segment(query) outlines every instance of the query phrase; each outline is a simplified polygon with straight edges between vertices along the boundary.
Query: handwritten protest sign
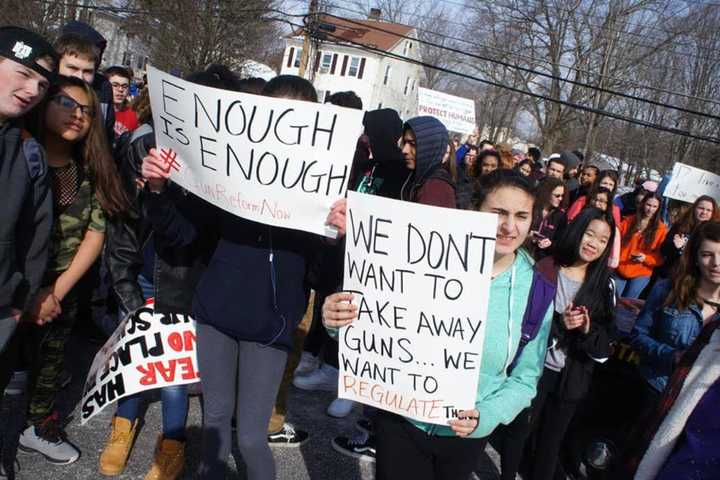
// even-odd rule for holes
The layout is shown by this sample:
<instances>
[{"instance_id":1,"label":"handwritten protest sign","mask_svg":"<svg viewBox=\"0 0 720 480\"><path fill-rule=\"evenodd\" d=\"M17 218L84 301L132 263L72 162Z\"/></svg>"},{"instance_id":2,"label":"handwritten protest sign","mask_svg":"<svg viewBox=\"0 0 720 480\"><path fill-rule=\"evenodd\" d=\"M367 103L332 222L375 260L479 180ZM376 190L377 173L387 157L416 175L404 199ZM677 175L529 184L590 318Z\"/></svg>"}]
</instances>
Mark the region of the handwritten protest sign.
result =
<instances>
[{"instance_id":1,"label":"handwritten protest sign","mask_svg":"<svg viewBox=\"0 0 720 480\"><path fill-rule=\"evenodd\" d=\"M464 133L472 132L476 129L475 109L475 105L473 100L455 96L432 90L420 87L418 90L418 115L429 115L434 117L441 121L449 131Z\"/></svg>"},{"instance_id":2,"label":"handwritten protest sign","mask_svg":"<svg viewBox=\"0 0 720 480\"><path fill-rule=\"evenodd\" d=\"M322 104L239 93L202 86L187 82L150 67L148 77L157 145L174 182L211 203L240 217L270 225L302 230L332 237L336 235L334 228L326 227L325 221L332 203L345 194L356 143L362 131L363 111Z\"/></svg>"},{"instance_id":3,"label":"handwritten protest sign","mask_svg":"<svg viewBox=\"0 0 720 480\"><path fill-rule=\"evenodd\" d=\"M675 163L673 170L671 179L664 192L664 196L668 198L680 200L684 202L693 203L699 196L708 195L720 202L720 175L715 174L704 170L681 163Z\"/></svg>"},{"instance_id":4,"label":"handwritten protest sign","mask_svg":"<svg viewBox=\"0 0 720 480\"><path fill-rule=\"evenodd\" d=\"M95 356L87 377L81 404L81 423L84 424L108 405L124 397L143 391L167 386L194 383L200 380L197 366L195 342L196 342L195 323L190 317L183 315L154 313L152 302L126 316L113 334Z\"/></svg>"},{"instance_id":5,"label":"handwritten protest sign","mask_svg":"<svg viewBox=\"0 0 720 480\"><path fill-rule=\"evenodd\" d=\"M457 415L457 410L474 408L476 397L494 253L497 220L495 215L420 205L350 192L348 199L347 233L345 257L344 290L356 293L354 302L359 306L358 320L339 331L339 396L419 420L440 424Z\"/></svg>"}]
</instances>

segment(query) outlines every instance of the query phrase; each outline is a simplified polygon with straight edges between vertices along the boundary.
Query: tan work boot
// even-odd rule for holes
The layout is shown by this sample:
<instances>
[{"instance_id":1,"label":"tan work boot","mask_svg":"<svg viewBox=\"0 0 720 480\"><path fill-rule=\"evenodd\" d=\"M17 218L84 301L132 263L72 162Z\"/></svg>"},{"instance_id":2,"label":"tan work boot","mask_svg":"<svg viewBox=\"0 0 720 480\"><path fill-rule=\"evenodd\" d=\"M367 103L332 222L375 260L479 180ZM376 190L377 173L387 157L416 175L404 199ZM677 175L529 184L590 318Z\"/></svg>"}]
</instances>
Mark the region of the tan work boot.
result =
<instances>
[{"instance_id":1,"label":"tan work boot","mask_svg":"<svg viewBox=\"0 0 720 480\"><path fill-rule=\"evenodd\" d=\"M138 421L137 419L132 423L126 418L115 416L112 421L112 427L109 439L100 457L99 464L99 471L102 475L111 476L115 476L121 474L125 468L132 445L135 438Z\"/></svg>"},{"instance_id":2,"label":"tan work boot","mask_svg":"<svg viewBox=\"0 0 720 480\"><path fill-rule=\"evenodd\" d=\"M184 452L185 448L185 443L180 441L165 439L160 434L156 446L154 460L149 472L145 475L144 480L175 480L183 470L185 458Z\"/></svg>"}]
</instances>

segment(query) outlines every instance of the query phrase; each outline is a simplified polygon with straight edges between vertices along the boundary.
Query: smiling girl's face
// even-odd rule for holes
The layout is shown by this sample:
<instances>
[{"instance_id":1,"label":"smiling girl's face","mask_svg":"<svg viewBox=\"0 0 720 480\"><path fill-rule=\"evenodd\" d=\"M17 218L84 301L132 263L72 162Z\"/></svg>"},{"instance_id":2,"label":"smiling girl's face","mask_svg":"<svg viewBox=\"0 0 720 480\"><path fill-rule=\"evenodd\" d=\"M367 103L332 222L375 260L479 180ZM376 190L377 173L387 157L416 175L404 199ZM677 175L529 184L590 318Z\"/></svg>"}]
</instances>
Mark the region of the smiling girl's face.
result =
<instances>
[{"instance_id":1,"label":"smiling girl's face","mask_svg":"<svg viewBox=\"0 0 720 480\"><path fill-rule=\"evenodd\" d=\"M92 119L95 113L92 109L88 96L82 88L74 86L66 86L61 88L60 92L51 98L46 111L46 125L48 132L72 143L83 140L88 135Z\"/></svg>"}]
</instances>

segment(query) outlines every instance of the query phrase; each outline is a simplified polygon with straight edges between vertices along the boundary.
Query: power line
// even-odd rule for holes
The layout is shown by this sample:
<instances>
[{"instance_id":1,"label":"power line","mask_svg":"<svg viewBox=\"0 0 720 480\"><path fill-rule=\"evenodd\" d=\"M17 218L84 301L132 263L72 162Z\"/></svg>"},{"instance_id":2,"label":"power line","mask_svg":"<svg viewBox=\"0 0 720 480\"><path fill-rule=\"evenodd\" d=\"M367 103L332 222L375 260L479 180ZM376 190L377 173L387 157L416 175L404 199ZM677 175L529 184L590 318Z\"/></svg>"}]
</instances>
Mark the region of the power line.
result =
<instances>
[{"instance_id":1,"label":"power line","mask_svg":"<svg viewBox=\"0 0 720 480\"><path fill-rule=\"evenodd\" d=\"M506 55L533 62L540 62L551 65L554 63L544 59L529 56L503 49L490 45L470 41L463 38L442 34L418 27L413 27L416 31L427 33L445 39L457 41L470 45L477 48L483 48L495 51L501 54ZM636 88L655 91L683 97L713 104L720 105L720 101L708 98L691 95L684 93L662 88L639 84L628 79L616 76L608 75L602 75L606 78L632 86ZM598 75L597 73L584 69L565 64L559 63L557 65L564 68L590 75ZM364 15L364 12L359 11L336 5L331 4L330 7L360 15Z\"/></svg>"},{"instance_id":2,"label":"power line","mask_svg":"<svg viewBox=\"0 0 720 480\"><path fill-rule=\"evenodd\" d=\"M719 138L696 135L690 132L645 121L563 100L549 97L533 92L502 84L438 66L373 47L342 38L329 32L322 32L327 36L334 37L337 41L331 43L353 47L362 50L375 52L382 56L388 57L451 74L524 95L559 104L572 108L604 116L629 123L646 127L715 144L720 144ZM304 26L293 22L287 22L297 27L304 28Z\"/></svg>"},{"instance_id":3,"label":"power line","mask_svg":"<svg viewBox=\"0 0 720 480\"><path fill-rule=\"evenodd\" d=\"M602 87L592 85L579 81L571 79L567 79L533 69L513 64L500 60L485 56L470 53L456 48L443 46L436 43L418 39L390 31L390 30L334 15L329 13L325 15L341 20L349 22L356 25L371 29L402 38L420 42L430 46L484 61L493 63L543 77L612 95L674 110L689 114L710 118L716 120L720 120L720 116L702 112L678 106L665 104L654 100L635 96Z\"/></svg>"},{"instance_id":4,"label":"power line","mask_svg":"<svg viewBox=\"0 0 720 480\"><path fill-rule=\"evenodd\" d=\"M646 34L614 29L604 25L587 21L588 25L607 31L642 38L648 38L663 43L671 41L672 39L660 38ZM620 22L620 26L628 26L641 27L649 30L663 32L675 36L680 35L680 33L664 29L626 21L628 22ZM496 1L486 0L486 3L490 3L498 7L523 14L527 13L506 4L500 3ZM703 47L698 47L686 42L674 42L674 45L689 46L700 50L713 52L714 50ZM438 0L439 2L473 9L479 7L469 7L458 2L450 0ZM554 5L552 10L574 14L578 11ZM636 46L641 46L647 48L657 48L657 45L650 45L643 43L635 43L627 41L622 41L626 44ZM606 17L599 14L593 14L586 11L581 12L592 18L605 19ZM679 13L688 7L686 6L671 15L670 18L674 18ZM524 21L528 18L518 17L510 17L516 20ZM538 3L534 0L529 0L533 2L530 6L539 7ZM705 4L697 2L698 5L716 6L719 4ZM720 60L716 57L713 57L714 60Z\"/></svg>"},{"instance_id":5,"label":"power line","mask_svg":"<svg viewBox=\"0 0 720 480\"><path fill-rule=\"evenodd\" d=\"M672 50L668 50L664 53L684 58L687 57L701 60L705 59L694 54ZM631 42L627 40L622 40L621 44L651 49L657 49L660 45L651 45ZM446 23L459 26L464 28L468 28L468 23L461 23L450 20L446 20ZM627 34L628 32L613 30L606 27L594 24L590 24L605 30L623 34ZM431 16L415 14L413 17L430 20L434 20L437 18ZM492 21L507 23L514 23L510 20L500 18L496 18ZM528 18L514 16L510 18L519 21L527 21ZM680 72L683 72L684 70L668 66L664 68ZM337 5L331 5L335 8L351 11L350 9ZM704 51L709 49L702 47L696 47L696 48ZM353 11L354 13L365 14L364 12ZM712 59L720 61L720 60L712 56ZM503 6L507 9L511 9L511 7ZM673 45L678 45L676 41ZM441 0L446 2L448 0Z\"/></svg>"}]
</instances>

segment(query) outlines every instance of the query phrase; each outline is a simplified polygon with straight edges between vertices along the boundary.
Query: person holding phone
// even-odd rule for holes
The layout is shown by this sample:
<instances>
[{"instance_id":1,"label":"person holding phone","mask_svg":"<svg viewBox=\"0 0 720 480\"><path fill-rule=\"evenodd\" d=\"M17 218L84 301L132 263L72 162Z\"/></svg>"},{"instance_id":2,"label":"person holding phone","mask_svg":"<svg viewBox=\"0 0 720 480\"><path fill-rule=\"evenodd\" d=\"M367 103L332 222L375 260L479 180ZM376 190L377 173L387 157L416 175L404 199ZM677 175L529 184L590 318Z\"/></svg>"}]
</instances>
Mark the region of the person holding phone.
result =
<instances>
[{"instance_id":1,"label":"person holding phone","mask_svg":"<svg viewBox=\"0 0 720 480\"><path fill-rule=\"evenodd\" d=\"M648 284L653 273L653 269L663 264L664 260L660 249L667 233L667 227L661 219L660 209L661 199L657 193L647 193L642 200L637 214L626 217L620 225L620 230L622 241L619 264L615 276L619 297L638 298Z\"/></svg>"},{"instance_id":2,"label":"person holding phone","mask_svg":"<svg viewBox=\"0 0 720 480\"><path fill-rule=\"evenodd\" d=\"M550 176L541 181L537 189L537 196L533 214L533 222L530 234L532 243L535 247L533 252L536 259L540 259L548 255L549 250L558 234L567 224L565 209L567 205L566 198L566 187L562 180Z\"/></svg>"}]
</instances>

